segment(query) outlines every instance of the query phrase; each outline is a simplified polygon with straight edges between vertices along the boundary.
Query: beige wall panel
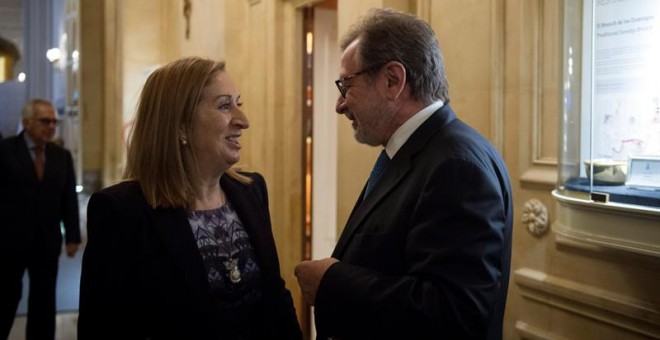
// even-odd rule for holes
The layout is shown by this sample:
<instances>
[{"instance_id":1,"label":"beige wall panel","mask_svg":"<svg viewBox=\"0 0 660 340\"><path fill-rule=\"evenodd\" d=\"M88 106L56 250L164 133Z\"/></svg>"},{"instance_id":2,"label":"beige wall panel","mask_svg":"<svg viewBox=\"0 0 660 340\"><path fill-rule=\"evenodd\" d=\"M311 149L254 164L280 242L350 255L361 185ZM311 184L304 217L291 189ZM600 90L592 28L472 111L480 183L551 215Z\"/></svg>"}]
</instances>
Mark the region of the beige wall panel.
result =
<instances>
[{"instance_id":1,"label":"beige wall panel","mask_svg":"<svg viewBox=\"0 0 660 340\"><path fill-rule=\"evenodd\" d=\"M181 55L184 56L194 55L214 59L221 59L224 55L224 31L225 25L221 24L220 18L225 17L224 9L226 1L208 0L190 0L192 4L192 11L190 21L190 37L187 39L184 38L181 45L182 47ZM180 5L180 18L183 18L183 6ZM185 25L182 25L181 32L185 32ZM186 37L183 33L179 37ZM164 24L169 26L169 23Z\"/></svg>"},{"instance_id":2,"label":"beige wall panel","mask_svg":"<svg viewBox=\"0 0 660 340\"><path fill-rule=\"evenodd\" d=\"M535 69L537 62L539 41L536 41L540 27L536 25L541 3L537 1L519 0L506 0L504 9L505 25L504 95L504 119L507 123L509 133L504 134L504 153L513 186L514 208L515 215L513 240L512 273L510 280L504 331L504 339L519 339L515 324L520 322L554 335L552 319L553 308L546 305L531 305L521 297L520 287L514 281L513 272L520 267L529 267L540 272L547 272L552 261L550 257L553 247L552 238L547 235L537 237L528 232L520 222L523 204L531 198L539 199L549 210L550 220L554 214L554 204L549 194L550 186L526 186L527 191L521 187L521 176L532 166L532 131L536 120L533 115L535 111L535 102L538 98L535 83L538 73ZM549 175L551 184L556 177L556 172ZM548 130L548 134L557 133Z\"/></svg>"},{"instance_id":3,"label":"beige wall panel","mask_svg":"<svg viewBox=\"0 0 660 340\"><path fill-rule=\"evenodd\" d=\"M534 0L521 3L521 23L525 29L519 33L521 40L520 58L521 68L520 91L528 91L528 96L522 98L520 107L522 124L529 135L524 137L530 142L520 144L520 153L529 155L521 159L524 169L522 176L523 181L529 185L540 185L549 188L554 187L557 176L556 170L557 158L559 109L559 92L560 84L559 79L561 63L559 46L560 3L555 1Z\"/></svg>"},{"instance_id":4,"label":"beige wall panel","mask_svg":"<svg viewBox=\"0 0 660 340\"><path fill-rule=\"evenodd\" d=\"M183 0L163 0L160 18L160 30L161 32L159 44L161 47L163 62L173 60L184 55L188 55L182 45L185 40L185 34L186 20L184 17ZM194 6L194 11L191 12L191 17L189 21L191 24L195 21L193 18L200 10L200 6Z\"/></svg>"},{"instance_id":5,"label":"beige wall panel","mask_svg":"<svg viewBox=\"0 0 660 340\"><path fill-rule=\"evenodd\" d=\"M280 146L276 165L280 172L277 181L277 190L282 192L276 197L281 201L282 215L278 221L274 222L274 230L276 242L279 250L283 276L294 297L294 301L299 314L303 310L302 297L296 279L293 274L295 266L303 259L303 191L302 152L303 148L302 129L302 112L301 105L302 101L300 81L302 77L301 58L302 46L302 13L296 10L292 6L280 3L276 8L276 16L277 28L271 36L280 57L276 59L277 64L273 66L276 72L271 85L275 91L275 119L281 121L277 131L280 142L276 143Z\"/></svg>"},{"instance_id":6,"label":"beige wall panel","mask_svg":"<svg viewBox=\"0 0 660 340\"><path fill-rule=\"evenodd\" d=\"M506 159L514 187L515 218L512 271L530 267L538 277L546 277L559 284L541 292L539 301L523 296L523 290L529 289L522 283L511 280L505 323L505 338L519 338L520 334L515 325L526 325L554 335L572 339L639 339L644 331L657 337L660 323L656 316L660 305L660 296L654 287L660 276L657 269L657 259L641 255L632 255L625 252L614 252L595 247L587 247L566 241L559 243L552 232L539 236L532 236L519 221L523 204L533 198L539 199L548 209L549 223L553 223L556 215L556 205L549 193L554 188L557 176L556 162L558 147L560 104L561 2L546 0L507 0L506 5L505 116L507 121L512 123L512 133L505 135ZM629 313L634 316L615 316L627 308L623 301L632 301Z\"/></svg>"},{"instance_id":7,"label":"beige wall panel","mask_svg":"<svg viewBox=\"0 0 660 340\"><path fill-rule=\"evenodd\" d=\"M122 30L121 19L121 7L116 1L105 1L81 0L80 5L81 79L82 127L81 131L83 147L83 168L86 185L93 185L88 189L95 190L97 185L103 186L112 183L121 177L123 170L121 166L124 146L121 140L122 94L121 80L122 76L121 55L122 47L120 34Z\"/></svg>"},{"instance_id":8,"label":"beige wall panel","mask_svg":"<svg viewBox=\"0 0 660 340\"><path fill-rule=\"evenodd\" d=\"M250 168L263 173L267 179L272 179L272 171L267 165L272 166L273 159L268 159L269 155L267 147L267 142L271 141L268 128L268 113L266 93L266 61L262 56L268 52L266 48L266 9L263 1L250 6L247 11L247 18L248 22L247 33L248 49L243 52L242 56L249 67L244 70L245 83L242 91L245 95L245 110L249 112L250 128L244 132L244 138L249 142L249 156L246 160ZM259 53L249 53L249 47L258 47Z\"/></svg>"},{"instance_id":9,"label":"beige wall panel","mask_svg":"<svg viewBox=\"0 0 660 340\"><path fill-rule=\"evenodd\" d=\"M181 57L192 56L204 57L216 60L224 59L225 33L226 25L221 24L225 14L226 1L202 0L191 1L190 14L188 18L184 15L184 0L168 0L162 2L162 19L160 24L162 33L160 43L164 61L170 61ZM189 27L189 36L186 38L186 27Z\"/></svg>"},{"instance_id":10,"label":"beige wall panel","mask_svg":"<svg viewBox=\"0 0 660 340\"><path fill-rule=\"evenodd\" d=\"M112 1L105 1L105 35L104 62L105 72L104 76L106 82L104 90L105 103L104 110L104 163L102 185L111 185L122 177L125 158L125 144L122 137L123 127L123 113L122 109L124 101L123 89L119 84L123 84L123 41L122 37L123 29L122 21L123 11L119 3Z\"/></svg>"},{"instance_id":11,"label":"beige wall panel","mask_svg":"<svg viewBox=\"0 0 660 340\"><path fill-rule=\"evenodd\" d=\"M527 307L533 310L544 310L544 305L552 308L543 316L541 324L537 322L534 326L568 338L587 339L616 339L623 338L630 339L645 338L649 336L656 336L660 331L660 311L657 306L643 299L628 296L618 291L614 291L591 285L587 285L575 281L571 278L564 278L526 268L521 268L513 273L514 280L521 288ZM585 323L589 323L589 327L584 327Z\"/></svg>"},{"instance_id":12,"label":"beige wall panel","mask_svg":"<svg viewBox=\"0 0 660 340\"><path fill-rule=\"evenodd\" d=\"M493 57L491 49L491 11L495 1L471 0L465 1L455 1L431 2L431 24L438 37L445 60L445 65L449 84L451 104L458 117L479 131L485 136L492 140L490 127L493 123L490 115L492 70L491 61Z\"/></svg>"},{"instance_id":13,"label":"beige wall panel","mask_svg":"<svg viewBox=\"0 0 660 340\"><path fill-rule=\"evenodd\" d=\"M301 67L299 54L301 53L301 16L290 4L280 1L255 1L234 0L225 2L226 33L226 58L229 70L243 95L245 111L251 126L245 131L242 138L244 147L241 156L240 167L263 174L269 187L270 209L274 234L280 257L282 274L293 295L297 310L302 312L302 298L292 270L302 259L302 132L301 128L302 122L300 88Z\"/></svg>"},{"instance_id":14,"label":"beige wall panel","mask_svg":"<svg viewBox=\"0 0 660 340\"><path fill-rule=\"evenodd\" d=\"M338 31L339 41L348 28L359 19L358 18L362 16L371 8L375 8L384 7L383 0L365 0L361 1L347 0L337 0L338 24Z\"/></svg>"},{"instance_id":15,"label":"beige wall panel","mask_svg":"<svg viewBox=\"0 0 660 340\"><path fill-rule=\"evenodd\" d=\"M541 48L539 59L540 80L539 85L541 92L539 96L540 105L536 140L535 161L545 164L557 165L559 125L560 101L561 51L560 42L561 31L560 23L561 7L554 1L544 0L539 6L542 12L539 16L540 20L541 33L537 40Z\"/></svg>"},{"instance_id":16,"label":"beige wall panel","mask_svg":"<svg viewBox=\"0 0 660 340\"><path fill-rule=\"evenodd\" d=\"M530 141L529 150L532 164L541 166L546 165L556 166L558 139L559 88L561 71L560 54L560 12L559 2L554 1L532 0L523 3L521 10L523 14L521 18L522 23L527 30L519 33L526 43L522 45L520 61L524 70L521 74L522 89L531 91L530 101L524 108L528 112ZM550 184L554 186L554 181Z\"/></svg>"},{"instance_id":17,"label":"beige wall panel","mask_svg":"<svg viewBox=\"0 0 660 340\"><path fill-rule=\"evenodd\" d=\"M300 107L300 87L294 86L294 82L301 80L301 65L299 56L302 50L301 37L302 26L296 24L296 11L289 5L277 0L277 2L269 2L269 27L267 35L268 49L272 54L264 56L268 63L267 94L269 110L268 123L271 128L271 139L266 142L273 157L270 164L276 196L271 199L271 206L274 211L274 231L278 247L281 251L282 274L293 294L298 309L302 309L302 300L293 271L295 266L302 260L302 239L303 229L302 208L303 204L302 185L302 111Z\"/></svg>"},{"instance_id":18,"label":"beige wall panel","mask_svg":"<svg viewBox=\"0 0 660 340\"><path fill-rule=\"evenodd\" d=\"M80 0L80 16L81 48L80 55L84 57L80 61L81 84L80 88L81 94L81 125L81 138L83 142L82 154L83 172L100 172L103 166L103 134L104 76L104 31L104 3L92 0Z\"/></svg>"},{"instance_id":19,"label":"beige wall panel","mask_svg":"<svg viewBox=\"0 0 660 340\"><path fill-rule=\"evenodd\" d=\"M123 130L127 132L133 120L140 92L150 72L164 62L161 41L163 34L161 24L163 20L164 7L166 3L159 0L151 0L139 1L121 0L122 10L122 35L123 55L121 56L123 72ZM121 138L126 138L125 133Z\"/></svg>"},{"instance_id":20,"label":"beige wall panel","mask_svg":"<svg viewBox=\"0 0 660 340\"><path fill-rule=\"evenodd\" d=\"M251 53L249 49L249 24L247 15L248 9L248 2L243 0L232 0L228 1L223 1L225 9L223 18L225 23L224 34L224 40L227 48L221 58L225 60L227 71L232 75L237 87L241 93L244 100L244 110L249 120L251 120L253 115L258 113L251 110L253 99L248 96L247 79L247 73L250 68L248 57ZM250 164L250 155L251 145L246 145L245 149L241 151L241 157L240 166L245 166ZM261 51L260 47L257 51Z\"/></svg>"},{"instance_id":21,"label":"beige wall panel","mask_svg":"<svg viewBox=\"0 0 660 340\"><path fill-rule=\"evenodd\" d=\"M406 0L383 0L382 7L386 7L393 8L400 11L411 12L414 8L414 2L416 1Z\"/></svg>"}]
</instances>

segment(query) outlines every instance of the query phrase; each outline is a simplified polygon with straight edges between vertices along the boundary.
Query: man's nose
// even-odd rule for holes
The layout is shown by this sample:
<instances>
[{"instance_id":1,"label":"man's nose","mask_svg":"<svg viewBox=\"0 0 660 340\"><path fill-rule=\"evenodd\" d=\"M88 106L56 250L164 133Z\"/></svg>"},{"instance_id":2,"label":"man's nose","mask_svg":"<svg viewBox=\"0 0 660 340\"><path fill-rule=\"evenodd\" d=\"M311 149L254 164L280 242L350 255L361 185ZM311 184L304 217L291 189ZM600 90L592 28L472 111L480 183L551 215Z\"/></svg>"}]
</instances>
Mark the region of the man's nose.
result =
<instances>
[{"instance_id":1,"label":"man's nose","mask_svg":"<svg viewBox=\"0 0 660 340\"><path fill-rule=\"evenodd\" d=\"M345 100L340 94L336 102L335 111L339 114L343 114L346 112L347 108L345 104Z\"/></svg>"}]
</instances>

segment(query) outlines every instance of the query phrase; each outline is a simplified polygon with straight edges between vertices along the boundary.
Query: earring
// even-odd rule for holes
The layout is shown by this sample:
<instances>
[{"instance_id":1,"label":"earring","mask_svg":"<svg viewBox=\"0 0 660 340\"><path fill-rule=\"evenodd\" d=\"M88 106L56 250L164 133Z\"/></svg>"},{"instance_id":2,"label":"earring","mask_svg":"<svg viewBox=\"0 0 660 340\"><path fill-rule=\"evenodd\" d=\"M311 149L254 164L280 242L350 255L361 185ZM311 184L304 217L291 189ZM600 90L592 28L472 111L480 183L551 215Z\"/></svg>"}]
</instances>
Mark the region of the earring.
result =
<instances>
[{"instance_id":1,"label":"earring","mask_svg":"<svg viewBox=\"0 0 660 340\"><path fill-rule=\"evenodd\" d=\"M187 144L187 140L186 138L182 136L181 138L180 136L180 142L182 146L186 146Z\"/></svg>"}]
</instances>

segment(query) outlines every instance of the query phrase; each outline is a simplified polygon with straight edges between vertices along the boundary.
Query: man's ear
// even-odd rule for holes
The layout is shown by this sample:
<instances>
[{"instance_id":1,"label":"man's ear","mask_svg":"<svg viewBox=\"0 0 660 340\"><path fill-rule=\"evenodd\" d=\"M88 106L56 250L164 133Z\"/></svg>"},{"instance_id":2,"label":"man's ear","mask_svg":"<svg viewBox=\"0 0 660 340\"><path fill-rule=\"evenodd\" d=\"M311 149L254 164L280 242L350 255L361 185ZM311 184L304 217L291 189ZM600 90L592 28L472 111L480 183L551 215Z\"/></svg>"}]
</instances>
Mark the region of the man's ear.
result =
<instances>
[{"instance_id":1,"label":"man's ear","mask_svg":"<svg viewBox=\"0 0 660 340\"><path fill-rule=\"evenodd\" d=\"M28 127L29 127L30 123L31 125L32 119L30 118L23 118L22 121L22 125L24 129Z\"/></svg>"},{"instance_id":2,"label":"man's ear","mask_svg":"<svg viewBox=\"0 0 660 340\"><path fill-rule=\"evenodd\" d=\"M396 61L392 61L387 63L384 67L384 71L386 79L386 88L387 98L391 100L396 100L400 96L404 89L406 85L406 76L407 78L406 70L403 64Z\"/></svg>"}]
</instances>

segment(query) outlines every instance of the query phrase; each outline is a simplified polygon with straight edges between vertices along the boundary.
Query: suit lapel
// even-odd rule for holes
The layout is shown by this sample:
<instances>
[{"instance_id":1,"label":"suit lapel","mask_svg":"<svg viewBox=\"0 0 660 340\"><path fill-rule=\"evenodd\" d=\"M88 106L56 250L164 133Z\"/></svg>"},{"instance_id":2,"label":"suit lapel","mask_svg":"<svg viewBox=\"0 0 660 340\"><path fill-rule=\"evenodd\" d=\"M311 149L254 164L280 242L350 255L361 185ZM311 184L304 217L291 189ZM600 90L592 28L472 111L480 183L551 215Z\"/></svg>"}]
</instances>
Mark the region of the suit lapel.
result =
<instances>
[{"instance_id":1,"label":"suit lapel","mask_svg":"<svg viewBox=\"0 0 660 340\"><path fill-rule=\"evenodd\" d=\"M44 153L45 157L44 172L42 182L45 183L47 178L59 169L61 169L66 166L62 164L61 158L61 154L55 151L50 143L47 143L45 146ZM36 169L35 171L35 177L36 175Z\"/></svg>"},{"instance_id":2,"label":"suit lapel","mask_svg":"<svg viewBox=\"0 0 660 340\"><path fill-rule=\"evenodd\" d=\"M191 230L187 215L184 209L150 209L155 229L159 232L174 260L194 292L203 303L204 300L211 301L208 297L209 288L206 273L202 258ZM268 242L263 239L265 233L258 232L258 226L264 224L264 216L257 207L256 198L246 187L230 179L223 176L220 181L229 201L236 210L251 241L261 264L269 261L266 250ZM263 266L262 270L267 270L269 266Z\"/></svg>"},{"instance_id":3,"label":"suit lapel","mask_svg":"<svg viewBox=\"0 0 660 340\"><path fill-rule=\"evenodd\" d=\"M15 137L16 147L16 152L17 160L23 169L25 169L31 173L35 183L37 182L37 175L33 160L27 146L24 135L24 131Z\"/></svg>"},{"instance_id":4,"label":"suit lapel","mask_svg":"<svg viewBox=\"0 0 660 340\"><path fill-rule=\"evenodd\" d=\"M149 208L151 212L151 217L153 221L153 227L160 234L176 265L184 274L185 279L192 289L191 291L202 301L209 301L208 296L209 288L206 271L203 265L203 261L190 227L186 213L184 209L153 209Z\"/></svg>"},{"instance_id":5,"label":"suit lapel","mask_svg":"<svg viewBox=\"0 0 660 340\"><path fill-rule=\"evenodd\" d=\"M415 156L423 150L432 136L442 129L441 128L456 118L455 114L448 105L445 105L430 116L410 137L398 151L372 191L362 202L364 188L352 211L346 226L340 237L333 253L333 257L341 257L343 254L352 237L362 224L364 220L382 200L386 199L404 178L412 173Z\"/></svg>"},{"instance_id":6,"label":"suit lapel","mask_svg":"<svg viewBox=\"0 0 660 340\"><path fill-rule=\"evenodd\" d=\"M251 239L255 238L258 233L256 230L258 225L262 225L264 223L262 215L257 213L258 211L254 196L246 188L246 187L238 183L224 174L221 178L221 185L227 196L228 201L230 202L236 211L247 233Z\"/></svg>"},{"instance_id":7,"label":"suit lapel","mask_svg":"<svg viewBox=\"0 0 660 340\"><path fill-rule=\"evenodd\" d=\"M269 271L272 265L264 265L272 261L269 254L273 254L268 249L272 247L273 242L268 240L268 233L264 232L260 232L259 227L267 224L266 216L262 213L262 209L259 208L260 203L254 193L248 189L250 187L240 183L223 174L220 181L221 185L227 196L228 201L232 204L238 215L249 238L258 259L263 276L271 275Z\"/></svg>"}]
</instances>

